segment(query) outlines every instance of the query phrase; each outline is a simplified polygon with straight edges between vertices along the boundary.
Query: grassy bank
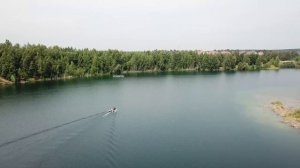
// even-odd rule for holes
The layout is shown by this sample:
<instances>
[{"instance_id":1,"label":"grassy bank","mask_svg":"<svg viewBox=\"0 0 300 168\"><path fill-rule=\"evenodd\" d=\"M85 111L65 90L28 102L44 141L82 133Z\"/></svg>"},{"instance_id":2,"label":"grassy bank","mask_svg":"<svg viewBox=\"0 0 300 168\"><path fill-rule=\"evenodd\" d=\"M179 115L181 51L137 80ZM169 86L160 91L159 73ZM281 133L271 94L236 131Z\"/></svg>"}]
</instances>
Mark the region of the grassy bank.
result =
<instances>
[{"instance_id":1,"label":"grassy bank","mask_svg":"<svg viewBox=\"0 0 300 168\"><path fill-rule=\"evenodd\" d=\"M292 127L296 128L300 128L300 109L298 109L290 108L283 104L283 103L279 101L275 101L271 103L272 107L272 111L276 113L277 114L282 117L282 122Z\"/></svg>"}]
</instances>

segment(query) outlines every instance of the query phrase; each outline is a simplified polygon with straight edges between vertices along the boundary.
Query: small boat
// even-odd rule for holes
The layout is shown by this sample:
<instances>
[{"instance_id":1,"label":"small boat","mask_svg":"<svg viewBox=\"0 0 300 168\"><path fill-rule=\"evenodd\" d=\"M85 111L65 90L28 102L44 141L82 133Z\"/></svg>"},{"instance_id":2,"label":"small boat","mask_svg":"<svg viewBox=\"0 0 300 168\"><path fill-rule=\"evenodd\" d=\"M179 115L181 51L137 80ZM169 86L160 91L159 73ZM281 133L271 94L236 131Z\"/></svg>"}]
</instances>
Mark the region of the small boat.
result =
<instances>
[{"instance_id":1,"label":"small boat","mask_svg":"<svg viewBox=\"0 0 300 168\"><path fill-rule=\"evenodd\" d=\"M117 108L112 108L107 112L117 112Z\"/></svg>"},{"instance_id":2,"label":"small boat","mask_svg":"<svg viewBox=\"0 0 300 168\"><path fill-rule=\"evenodd\" d=\"M20 80L19 83L22 84L24 84L28 82L24 80Z\"/></svg>"},{"instance_id":3,"label":"small boat","mask_svg":"<svg viewBox=\"0 0 300 168\"><path fill-rule=\"evenodd\" d=\"M113 75L113 78L124 78L126 76L122 75Z\"/></svg>"}]
</instances>

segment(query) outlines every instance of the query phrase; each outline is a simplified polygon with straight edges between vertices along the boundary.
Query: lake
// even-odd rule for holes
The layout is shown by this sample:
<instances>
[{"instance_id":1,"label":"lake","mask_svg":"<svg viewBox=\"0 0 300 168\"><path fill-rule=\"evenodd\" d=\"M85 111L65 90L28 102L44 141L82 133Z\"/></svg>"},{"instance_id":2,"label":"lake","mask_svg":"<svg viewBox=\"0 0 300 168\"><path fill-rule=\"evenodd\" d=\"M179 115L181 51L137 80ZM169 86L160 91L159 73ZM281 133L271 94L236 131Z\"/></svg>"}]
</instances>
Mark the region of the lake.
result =
<instances>
[{"instance_id":1,"label":"lake","mask_svg":"<svg viewBox=\"0 0 300 168\"><path fill-rule=\"evenodd\" d=\"M193 72L177 73L160 73L132 74L123 78L98 78L78 79L63 81L52 81L21 85L0 87L0 167L11 168L31 167L67 168L92 167L119 168L222 168L226 167L235 168L252 168L256 167L269 168L295 168L300 167L300 131L280 123L280 118L270 111L270 101L280 100L292 107L300 107L300 70L282 70L273 71L222 73L197 73ZM114 106L118 107L118 112L113 114L106 114L107 110Z\"/></svg>"}]
</instances>

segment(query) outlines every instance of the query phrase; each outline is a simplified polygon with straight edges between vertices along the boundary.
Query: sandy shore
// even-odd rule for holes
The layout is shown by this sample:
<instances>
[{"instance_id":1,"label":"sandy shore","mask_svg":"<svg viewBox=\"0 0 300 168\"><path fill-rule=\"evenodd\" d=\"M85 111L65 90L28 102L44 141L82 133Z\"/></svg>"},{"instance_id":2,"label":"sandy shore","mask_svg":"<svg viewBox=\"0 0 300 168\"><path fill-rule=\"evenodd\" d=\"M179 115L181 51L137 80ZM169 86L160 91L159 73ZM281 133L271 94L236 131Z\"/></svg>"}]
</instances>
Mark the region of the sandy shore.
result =
<instances>
[{"instance_id":1,"label":"sandy shore","mask_svg":"<svg viewBox=\"0 0 300 168\"><path fill-rule=\"evenodd\" d=\"M6 85L13 84L13 82L7 80L1 77L0 78L0 85Z\"/></svg>"},{"instance_id":2,"label":"sandy shore","mask_svg":"<svg viewBox=\"0 0 300 168\"><path fill-rule=\"evenodd\" d=\"M300 129L300 109L296 109L288 107L281 102L279 101L275 101L271 103L272 105L272 111L276 113L277 114L282 117L282 122L292 127Z\"/></svg>"}]
</instances>

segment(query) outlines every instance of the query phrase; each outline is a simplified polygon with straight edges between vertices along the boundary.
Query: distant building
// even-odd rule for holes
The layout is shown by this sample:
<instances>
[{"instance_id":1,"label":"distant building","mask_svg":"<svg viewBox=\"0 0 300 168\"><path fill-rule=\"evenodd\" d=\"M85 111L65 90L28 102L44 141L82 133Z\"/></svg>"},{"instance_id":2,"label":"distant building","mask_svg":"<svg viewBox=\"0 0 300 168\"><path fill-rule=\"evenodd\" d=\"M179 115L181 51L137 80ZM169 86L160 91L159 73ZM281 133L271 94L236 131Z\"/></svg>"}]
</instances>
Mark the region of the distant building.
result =
<instances>
[{"instance_id":1,"label":"distant building","mask_svg":"<svg viewBox=\"0 0 300 168\"><path fill-rule=\"evenodd\" d=\"M264 55L264 52L263 51L259 51L258 54L260 56Z\"/></svg>"},{"instance_id":2,"label":"distant building","mask_svg":"<svg viewBox=\"0 0 300 168\"><path fill-rule=\"evenodd\" d=\"M253 54L262 56L263 54L264 56L264 52L263 51L249 50L209 50L211 51L207 50L206 51L204 50L197 50L197 52L199 55L202 54L206 54L213 55L220 54L227 55L231 54L235 51L238 51L239 52L239 56L240 55L244 54L249 55Z\"/></svg>"},{"instance_id":3,"label":"distant building","mask_svg":"<svg viewBox=\"0 0 300 168\"><path fill-rule=\"evenodd\" d=\"M221 51L220 53L225 55L229 54L227 55L231 54L231 52L227 50L228 51Z\"/></svg>"},{"instance_id":4,"label":"distant building","mask_svg":"<svg viewBox=\"0 0 300 168\"><path fill-rule=\"evenodd\" d=\"M256 55L259 54L255 51L248 51L244 54L249 55Z\"/></svg>"}]
</instances>

